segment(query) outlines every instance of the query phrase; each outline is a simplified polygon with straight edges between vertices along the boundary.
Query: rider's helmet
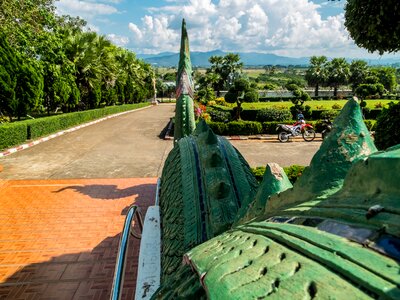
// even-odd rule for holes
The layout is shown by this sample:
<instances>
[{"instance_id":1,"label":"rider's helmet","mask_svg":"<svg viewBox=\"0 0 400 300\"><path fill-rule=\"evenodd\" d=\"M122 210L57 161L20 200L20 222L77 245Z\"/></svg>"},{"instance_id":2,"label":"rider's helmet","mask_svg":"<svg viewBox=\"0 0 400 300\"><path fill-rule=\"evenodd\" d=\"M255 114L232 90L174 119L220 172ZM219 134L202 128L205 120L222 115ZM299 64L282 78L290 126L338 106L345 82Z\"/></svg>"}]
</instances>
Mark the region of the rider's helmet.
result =
<instances>
[{"instance_id":1,"label":"rider's helmet","mask_svg":"<svg viewBox=\"0 0 400 300\"><path fill-rule=\"evenodd\" d=\"M300 112L297 116L297 119L300 120L304 120L305 119L303 114L301 113Z\"/></svg>"}]
</instances>

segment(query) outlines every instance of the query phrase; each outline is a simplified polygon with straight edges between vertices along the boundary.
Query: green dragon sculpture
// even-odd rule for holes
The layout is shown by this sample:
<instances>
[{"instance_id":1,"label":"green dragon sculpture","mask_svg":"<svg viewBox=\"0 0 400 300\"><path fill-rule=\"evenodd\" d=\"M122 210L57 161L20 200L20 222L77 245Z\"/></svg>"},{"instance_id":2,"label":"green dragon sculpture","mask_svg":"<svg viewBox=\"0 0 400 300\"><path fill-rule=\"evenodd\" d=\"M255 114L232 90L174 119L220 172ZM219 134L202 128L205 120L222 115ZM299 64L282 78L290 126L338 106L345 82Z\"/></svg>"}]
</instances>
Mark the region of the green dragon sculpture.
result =
<instances>
[{"instance_id":1,"label":"green dragon sculpture","mask_svg":"<svg viewBox=\"0 0 400 300\"><path fill-rule=\"evenodd\" d=\"M187 33L185 19L182 22L182 30L181 41L180 56L177 74L176 87L176 107L174 129L174 140L175 142L182 138L191 134L195 128L195 123L193 99L194 93L194 85L192 77L192 70L189 47L189 41Z\"/></svg>"},{"instance_id":2,"label":"green dragon sculpture","mask_svg":"<svg viewBox=\"0 0 400 300\"><path fill-rule=\"evenodd\" d=\"M170 153L163 170L160 201L162 224L162 284L152 299L396 299L400 299L400 145L381 151L377 150L363 121L359 104L354 100L349 100L334 123L332 131L324 141L300 179L292 187L282 169L274 163L268 165L263 181L258 188L245 160L224 138L214 135L204 122L200 123L193 135L181 139Z\"/></svg>"}]
</instances>

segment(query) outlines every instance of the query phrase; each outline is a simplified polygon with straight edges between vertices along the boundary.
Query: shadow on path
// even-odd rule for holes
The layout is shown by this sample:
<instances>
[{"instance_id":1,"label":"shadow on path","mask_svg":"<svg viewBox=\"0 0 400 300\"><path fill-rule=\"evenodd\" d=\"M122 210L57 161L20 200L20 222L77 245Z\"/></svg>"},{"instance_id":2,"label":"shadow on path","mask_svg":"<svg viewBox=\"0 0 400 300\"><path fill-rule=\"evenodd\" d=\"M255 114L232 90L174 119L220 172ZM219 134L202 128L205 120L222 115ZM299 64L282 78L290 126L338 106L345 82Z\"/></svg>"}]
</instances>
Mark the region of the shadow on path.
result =
<instances>
[{"instance_id":1,"label":"shadow on path","mask_svg":"<svg viewBox=\"0 0 400 300\"><path fill-rule=\"evenodd\" d=\"M53 211L58 222L42 225L40 218L32 220L32 226L25 226L15 239L10 235L10 243L4 241L0 250L0 299L109 299L111 291L115 265L119 245L120 233L123 228L122 222L129 206L126 197L137 195L134 201L142 210L145 215L148 206L153 204L157 184L141 184L119 190L116 185L94 185L72 185L53 192L58 193L68 190L76 191L95 199L115 200L120 198L125 205L118 201L109 202L109 214L105 215L104 207L106 203L102 203L102 210L98 213L85 214L92 208L96 208L96 201L88 205L87 201L82 201L83 197L71 201L70 207L76 208L69 216L61 212L56 204L52 207L45 210L49 213ZM128 254L122 299L134 299L140 241L131 237L129 243ZM21 218L13 221L22 225L26 220ZM68 193L65 197L73 197L73 193ZM118 210L114 211L115 205L119 206ZM24 246L26 241L31 246ZM38 232L34 231L40 224ZM109 222L104 222L105 217Z\"/></svg>"},{"instance_id":2,"label":"shadow on path","mask_svg":"<svg viewBox=\"0 0 400 300\"><path fill-rule=\"evenodd\" d=\"M156 184L144 184L130 187L122 189L118 189L116 185L100 185L95 184L91 185L74 185L65 187L53 193L59 193L68 190L73 190L80 193L88 196L94 199L108 200L112 200L138 195L136 198L136 202L141 202L141 193L145 193L144 194L153 192L156 188Z\"/></svg>"},{"instance_id":3,"label":"shadow on path","mask_svg":"<svg viewBox=\"0 0 400 300\"><path fill-rule=\"evenodd\" d=\"M2 283L0 283L0 299L109 299L111 293L112 283L120 236L119 234L112 237L108 237L101 242L91 251L66 254L54 257L47 261L40 263L34 263L26 266L10 276ZM132 237L129 243L128 255L122 299L133 299L136 285L137 262L139 253L140 241Z\"/></svg>"}]
</instances>

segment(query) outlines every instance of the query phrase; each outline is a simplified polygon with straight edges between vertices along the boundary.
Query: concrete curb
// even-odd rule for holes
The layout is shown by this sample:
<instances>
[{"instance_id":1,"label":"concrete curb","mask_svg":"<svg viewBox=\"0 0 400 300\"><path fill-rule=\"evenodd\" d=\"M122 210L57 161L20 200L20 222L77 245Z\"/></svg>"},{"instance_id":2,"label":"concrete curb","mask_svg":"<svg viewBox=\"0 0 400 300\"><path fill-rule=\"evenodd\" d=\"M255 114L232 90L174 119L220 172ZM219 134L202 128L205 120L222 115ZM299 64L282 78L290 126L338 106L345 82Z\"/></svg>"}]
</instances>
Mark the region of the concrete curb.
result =
<instances>
[{"instance_id":1,"label":"concrete curb","mask_svg":"<svg viewBox=\"0 0 400 300\"><path fill-rule=\"evenodd\" d=\"M24 144L5 150L2 152L0 152L0 158L4 157L17 152L31 147L59 136L63 135L67 133L72 132L77 130L109 119L129 113L146 109L147 109L153 106L151 105L144 107L119 113L115 114L99 119L86 123L64 130L55 133L45 137L43 137L37 140Z\"/></svg>"}]
</instances>

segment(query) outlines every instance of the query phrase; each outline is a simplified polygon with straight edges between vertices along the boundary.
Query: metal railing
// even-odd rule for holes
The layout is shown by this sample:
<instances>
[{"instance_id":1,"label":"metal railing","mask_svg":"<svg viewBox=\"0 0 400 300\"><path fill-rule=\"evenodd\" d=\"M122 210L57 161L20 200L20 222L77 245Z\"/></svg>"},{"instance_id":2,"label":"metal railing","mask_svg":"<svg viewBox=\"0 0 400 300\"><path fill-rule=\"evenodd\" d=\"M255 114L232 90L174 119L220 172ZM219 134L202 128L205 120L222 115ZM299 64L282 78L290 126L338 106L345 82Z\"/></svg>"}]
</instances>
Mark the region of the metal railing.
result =
<instances>
[{"instance_id":1,"label":"metal railing","mask_svg":"<svg viewBox=\"0 0 400 300\"><path fill-rule=\"evenodd\" d=\"M143 221L142 216L139 209L136 205L132 205L129 209L126 217L123 230L120 239L117 258L112 288L111 292L110 299L115 300L121 299L122 291L124 280L126 261L128 251L128 247L130 235L134 236L136 238L140 239L143 228ZM140 233L134 232L132 225L132 221L134 220L135 216L140 229Z\"/></svg>"}]
</instances>

